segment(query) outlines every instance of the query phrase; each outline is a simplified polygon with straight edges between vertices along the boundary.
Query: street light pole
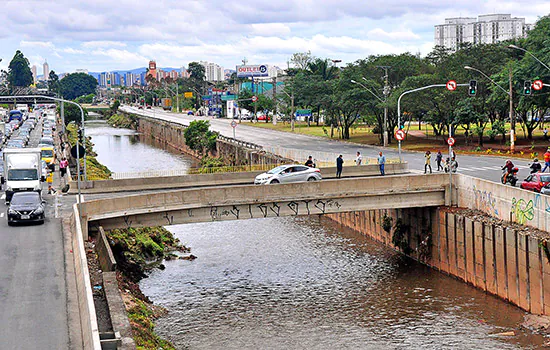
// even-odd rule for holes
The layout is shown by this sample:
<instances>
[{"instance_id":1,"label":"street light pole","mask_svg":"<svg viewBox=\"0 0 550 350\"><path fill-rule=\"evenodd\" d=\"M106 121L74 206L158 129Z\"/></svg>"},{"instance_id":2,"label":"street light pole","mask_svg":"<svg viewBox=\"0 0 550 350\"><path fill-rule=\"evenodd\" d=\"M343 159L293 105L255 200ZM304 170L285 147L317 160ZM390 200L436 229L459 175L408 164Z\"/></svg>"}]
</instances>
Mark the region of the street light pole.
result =
<instances>
[{"instance_id":1,"label":"street light pole","mask_svg":"<svg viewBox=\"0 0 550 350\"><path fill-rule=\"evenodd\" d=\"M388 73L388 69L392 68L390 66L378 66L378 68L384 69L385 73L384 80L385 78L384 84L384 88L383 92L384 96L384 115L383 136L383 141L384 147L388 147L388 143L387 120L388 110L387 103L387 99L389 94Z\"/></svg>"},{"instance_id":2,"label":"street light pole","mask_svg":"<svg viewBox=\"0 0 550 350\"><path fill-rule=\"evenodd\" d=\"M486 74L480 70L476 68L468 66L464 66L465 69L475 71L479 73L483 76L490 81L501 90L508 95L510 101L509 110L509 116L511 125L510 136L510 151L513 153L515 149L515 121L513 111L512 78L512 68L510 64L509 69L509 91L507 91L502 87L498 84Z\"/></svg>"},{"instance_id":3,"label":"street light pole","mask_svg":"<svg viewBox=\"0 0 550 350\"><path fill-rule=\"evenodd\" d=\"M511 48L519 50L524 52L528 54L547 69L550 70L550 67L537 58L536 56L529 51L515 45L508 45L508 48Z\"/></svg>"}]
</instances>

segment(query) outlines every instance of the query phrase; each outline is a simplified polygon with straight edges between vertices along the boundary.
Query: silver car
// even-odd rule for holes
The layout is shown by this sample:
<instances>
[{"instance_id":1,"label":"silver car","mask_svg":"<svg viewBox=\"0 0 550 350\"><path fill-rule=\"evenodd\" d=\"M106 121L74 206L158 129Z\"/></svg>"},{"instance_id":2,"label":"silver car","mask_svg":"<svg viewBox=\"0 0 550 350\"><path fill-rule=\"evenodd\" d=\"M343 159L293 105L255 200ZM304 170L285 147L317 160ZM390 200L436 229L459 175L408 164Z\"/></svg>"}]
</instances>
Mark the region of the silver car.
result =
<instances>
[{"instance_id":1,"label":"silver car","mask_svg":"<svg viewBox=\"0 0 550 350\"><path fill-rule=\"evenodd\" d=\"M256 176L254 183L257 184L267 184L290 183L294 182L317 181L322 179L320 169L308 167L303 165L292 164L290 165L282 165Z\"/></svg>"}]
</instances>

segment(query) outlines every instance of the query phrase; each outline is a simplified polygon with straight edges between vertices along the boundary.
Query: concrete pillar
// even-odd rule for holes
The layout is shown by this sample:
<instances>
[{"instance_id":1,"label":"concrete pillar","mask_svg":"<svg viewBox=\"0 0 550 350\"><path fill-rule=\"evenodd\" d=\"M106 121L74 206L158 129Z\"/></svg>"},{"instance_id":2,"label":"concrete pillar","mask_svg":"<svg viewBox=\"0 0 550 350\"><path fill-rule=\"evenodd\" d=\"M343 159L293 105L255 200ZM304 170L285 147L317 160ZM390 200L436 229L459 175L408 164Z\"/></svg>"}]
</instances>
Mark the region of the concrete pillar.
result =
<instances>
[{"instance_id":1,"label":"concrete pillar","mask_svg":"<svg viewBox=\"0 0 550 350\"><path fill-rule=\"evenodd\" d=\"M447 213L447 231L448 247L449 255L448 253L449 261L449 273L455 276L459 275L458 274L457 260L456 243L456 237L455 222L456 218L454 213Z\"/></svg>"},{"instance_id":2,"label":"concrete pillar","mask_svg":"<svg viewBox=\"0 0 550 350\"><path fill-rule=\"evenodd\" d=\"M485 224L484 229L485 237L485 250L486 254L485 263L486 289L488 292L496 295L497 293L496 261L495 258L495 247L494 226L489 224Z\"/></svg>"},{"instance_id":3,"label":"concrete pillar","mask_svg":"<svg viewBox=\"0 0 550 350\"><path fill-rule=\"evenodd\" d=\"M482 289L486 290L486 281L485 270L486 260L485 256L486 256L484 237L484 226L482 222L474 221L474 253L475 281L474 285Z\"/></svg>"},{"instance_id":4,"label":"concrete pillar","mask_svg":"<svg viewBox=\"0 0 550 350\"><path fill-rule=\"evenodd\" d=\"M518 281L519 279L517 254L518 250L517 233L514 229L508 228L506 230L506 242L507 248L506 250L508 282L508 298L513 304L519 305L519 290Z\"/></svg>"},{"instance_id":5,"label":"concrete pillar","mask_svg":"<svg viewBox=\"0 0 550 350\"><path fill-rule=\"evenodd\" d=\"M474 240L473 221L469 218L465 218L464 223L464 234L465 254L465 258L466 262L465 271L466 281L471 284L475 285L475 261L474 244Z\"/></svg>"},{"instance_id":6,"label":"concrete pillar","mask_svg":"<svg viewBox=\"0 0 550 350\"><path fill-rule=\"evenodd\" d=\"M505 240L504 229L498 225L494 230L495 234L495 253L497 284L497 294L503 298L508 299L507 273L506 258Z\"/></svg>"},{"instance_id":7,"label":"concrete pillar","mask_svg":"<svg viewBox=\"0 0 550 350\"><path fill-rule=\"evenodd\" d=\"M529 297L529 286L528 263L528 245L527 236L518 233L518 269L519 277L518 281L519 283L519 306L525 310L529 310Z\"/></svg>"},{"instance_id":8,"label":"concrete pillar","mask_svg":"<svg viewBox=\"0 0 550 350\"><path fill-rule=\"evenodd\" d=\"M534 314L542 314L543 310L543 293L541 263L541 250L538 243L538 239L528 235L529 263L529 280L530 302L530 307L529 311Z\"/></svg>"}]
</instances>

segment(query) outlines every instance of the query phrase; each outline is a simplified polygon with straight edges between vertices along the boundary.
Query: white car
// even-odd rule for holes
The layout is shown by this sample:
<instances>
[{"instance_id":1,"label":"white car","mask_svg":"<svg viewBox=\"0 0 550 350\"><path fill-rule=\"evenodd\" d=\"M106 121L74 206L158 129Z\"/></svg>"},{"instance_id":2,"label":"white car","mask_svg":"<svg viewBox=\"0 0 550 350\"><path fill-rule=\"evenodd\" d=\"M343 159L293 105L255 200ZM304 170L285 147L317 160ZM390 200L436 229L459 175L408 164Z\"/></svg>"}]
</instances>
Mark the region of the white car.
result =
<instances>
[{"instance_id":1,"label":"white car","mask_svg":"<svg viewBox=\"0 0 550 350\"><path fill-rule=\"evenodd\" d=\"M296 164L289 165L282 165L256 176L254 183L257 184L267 184L290 183L295 182L318 181L322 180L320 169Z\"/></svg>"}]
</instances>

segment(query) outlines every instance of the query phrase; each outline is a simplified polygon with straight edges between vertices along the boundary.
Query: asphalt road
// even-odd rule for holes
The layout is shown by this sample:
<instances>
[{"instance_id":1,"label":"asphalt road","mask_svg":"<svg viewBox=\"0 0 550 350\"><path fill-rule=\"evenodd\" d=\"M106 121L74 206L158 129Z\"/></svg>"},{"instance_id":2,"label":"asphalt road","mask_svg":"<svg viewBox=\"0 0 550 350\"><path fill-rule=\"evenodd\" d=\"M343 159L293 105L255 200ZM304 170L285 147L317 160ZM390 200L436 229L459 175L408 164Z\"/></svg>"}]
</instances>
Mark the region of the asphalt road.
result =
<instances>
[{"instance_id":1,"label":"asphalt road","mask_svg":"<svg viewBox=\"0 0 550 350\"><path fill-rule=\"evenodd\" d=\"M6 218L7 207L4 203L4 193L1 193L0 208L0 349L69 349L69 332L67 308L67 291L65 278L64 247L61 223L55 216L55 198L44 190L43 197L47 202L46 220L43 225L8 226ZM39 125L31 134L30 147L37 146L41 131ZM43 188L48 189L45 183Z\"/></svg>"},{"instance_id":2,"label":"asphalt road","mask_svg":"<svg viewBox=\"0 0 550 350\"><path fill-rule=\"evenodd\" d=\"M237 126L235 138L264 146L285 148L299 150L303 153L312 152L332 152L335 160L338 154L343 154L344 159L354 159L357 151L361 151L363 157L377 157L379 151L383 151L387 158L398 158L398 153L395 149L363 145L298 134L248 126L246 121ZM505 162L506 158L486 155L456 155L459 166L458 172L492 181L499 182L502 174L501 168ZM194 120L209 120L212 129L228 137L233 137L233 130L230 124L231 120L208 117L192 116L163 111L162 109L146 109L142 110L135 107L123 106L121 109L134 113L169 121L178 122L187 125ZM409 163L409 169L416 173L424 173L424 154L420 152L414 152L402 151L402 158ZM514 164L520 169L519 174L520 181L529 175L529 164L526 160L514 159ZM432 153L432 169L436 171L435 155L436 149ZM441 147L445 159L448 148Z\"/></svg>"}]
</instances>

